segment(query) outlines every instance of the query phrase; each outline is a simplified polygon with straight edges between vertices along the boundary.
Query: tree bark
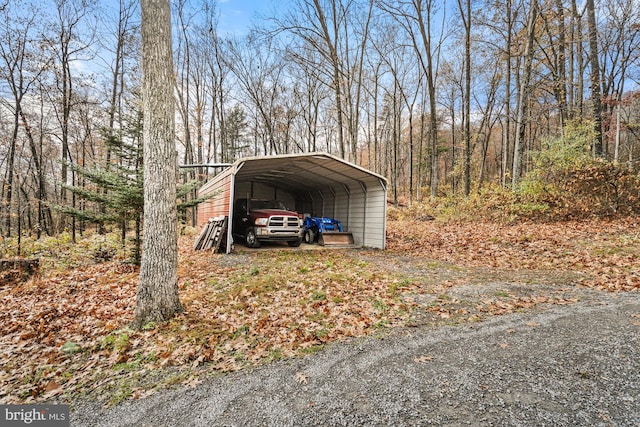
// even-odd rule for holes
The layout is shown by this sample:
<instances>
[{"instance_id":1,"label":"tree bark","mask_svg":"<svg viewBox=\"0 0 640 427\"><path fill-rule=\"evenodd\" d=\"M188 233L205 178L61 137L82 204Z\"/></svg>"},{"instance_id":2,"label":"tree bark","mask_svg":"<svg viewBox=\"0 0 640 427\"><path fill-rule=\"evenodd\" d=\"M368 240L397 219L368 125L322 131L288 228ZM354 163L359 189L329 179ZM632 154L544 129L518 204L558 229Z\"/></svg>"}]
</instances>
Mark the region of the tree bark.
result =
<instances>
[{"instance_id":1,"label":"tree bark","mask_svg":"<svg viewBox=\"0 0 640 427\"><path fill-rule=\"evenodd\" d=\"M574 34L575 36L572 40L572 45L575 49L575 53L572 48L572 55L574 56L577 68L575 72L571 68L569 75L572 79L575 74L576 79L571 90L575 95L575 100L570 103L573 110L574 116L581 117L584 113L583 99L584 91L584 70L585 68L583 56L582 29L582 14L579 15L576 0L571 0L571 9L572 21L575 27ZM573 68L573 59L570 64Z\"/></svg>"},{"instance_id":2,"label":"tree bark","mask_svg":"<svg viewBox=\"0 0 640 427\"><path fill-rule=\"evenodd\" d=\"M507 0L506 5L507 22L506 41L505 86L505 128L503 132L502 159L502 171L501 182L503 187L507 187L507 183L509 159L509 155L511 147L511 108L512 60L512 39L513 17L513 10L511 0Z\"/></svg>"},{"instance_id":3,"label":"tree bark","mask_svg":"<svg viewBox=\"0 0 640 427\"><path fill-rule=\"evenodd\" d=\"M564 13L564 6L562 0L556 0L556 5L558 16L558 49L557 64L558 80L555 86L556 90L556 97L558 102L561 115L561 127L564 127L568 119L567 94L566 58L566 31L564 23L565 18Z\"/></svg>"},{"instance_id":4,"label":"tree bark","mask_svg":"<svg viewBox=\"0 0 640 427\"><path fill-rule=\"evenodd\" d=\"M143 249L135 315L132 326L138 329L150 322L159 322L168 320L183 309L178 296L177 269L177 218L176 199L177 157L175 145L175 109L173 93L174 85L171 32L171 13L169 0L142 0L142 40L144 139L143 143L144 157L144 196Z\"/></svg>"},{"instance_id":5,"label":"tree bark","mask_svg":"<svg viewBox=\"0 0 640 427\"><path fill-rule=\"evenodd\" d=\"M594 128L596 135L596 140L594 146L594 154L597 158L603 156L602 114L601 94L600 83L600 71L598 54L597 29L596 25L594 0L587 0L586 3L588 32L589 36L589 43L590 49L589 56L591 71L591 92L594 123Z\"/></svg>"},{"instance_id":6,"label":"tree bark","mask_svg":"<svg viewBox=\"0 0 640 427\"><path fill-rule=\"evenodd\" d=\"M471 138L470 125L471 81L471 0L466 0L466 3L463 7L462 0L457 0L465 31L465 82L463 99L464 107L464 129L465 151L465 161L464 168L465 182L464 191L465 197L469 197L471 186Z\"/></svg>"}]
</instances>

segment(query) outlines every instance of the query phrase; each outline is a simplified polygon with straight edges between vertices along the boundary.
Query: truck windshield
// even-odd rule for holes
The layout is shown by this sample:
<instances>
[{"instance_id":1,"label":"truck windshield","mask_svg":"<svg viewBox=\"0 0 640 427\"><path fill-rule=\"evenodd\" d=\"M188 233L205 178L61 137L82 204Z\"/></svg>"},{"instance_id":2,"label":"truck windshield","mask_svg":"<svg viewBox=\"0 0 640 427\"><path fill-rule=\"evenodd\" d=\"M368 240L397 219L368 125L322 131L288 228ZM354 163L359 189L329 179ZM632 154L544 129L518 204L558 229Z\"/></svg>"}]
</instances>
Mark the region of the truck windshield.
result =
<instances>
[{"instance_id":1,"label":"truck windshield","mask_svg":"<svg viewBox=\"0 0 640 427\"><path fill-rule=\"evenodd\" d=\"M251 200L251 209L272 209L287 210L287 208L281 201L275 200Z\"/></svg>"}]
</instances>

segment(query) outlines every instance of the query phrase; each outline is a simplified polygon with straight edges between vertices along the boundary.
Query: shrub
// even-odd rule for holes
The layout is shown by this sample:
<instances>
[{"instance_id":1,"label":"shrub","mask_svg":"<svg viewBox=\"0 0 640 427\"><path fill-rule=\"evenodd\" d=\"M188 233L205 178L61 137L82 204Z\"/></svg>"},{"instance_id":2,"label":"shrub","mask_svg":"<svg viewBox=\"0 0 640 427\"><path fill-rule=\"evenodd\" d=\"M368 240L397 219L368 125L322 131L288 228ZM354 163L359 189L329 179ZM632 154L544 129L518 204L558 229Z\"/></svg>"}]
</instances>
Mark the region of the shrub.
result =
<instances>
[{"instance_id":1,"label":"shrub","mask_svg":"<svg viewBox=\"0 0 640 427\"><path fill-rule=\"evenodd\" d=\"M640 178L632 172L602 159L593 159L590 148L595 138L592 124L575 121L569 123L564 129L563 137L544 141L541 149L533 154L534 168L514 191L527 204L541 207L528 213L534 218L540 213L549 219L576 219L592 217L604 217L614 215L627 215L640 213L639 194Z\"/></svg>"}]
</instances>

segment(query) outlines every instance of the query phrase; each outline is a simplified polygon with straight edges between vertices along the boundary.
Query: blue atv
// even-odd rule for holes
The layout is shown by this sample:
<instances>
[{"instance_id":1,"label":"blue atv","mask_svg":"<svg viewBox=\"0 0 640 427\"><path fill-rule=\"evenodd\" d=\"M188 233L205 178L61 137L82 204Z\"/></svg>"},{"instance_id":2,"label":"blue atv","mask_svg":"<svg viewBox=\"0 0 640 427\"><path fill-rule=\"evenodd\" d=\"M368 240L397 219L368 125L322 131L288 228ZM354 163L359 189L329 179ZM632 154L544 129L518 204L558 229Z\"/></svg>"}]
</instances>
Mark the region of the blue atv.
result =
<instances>
[{"instance_id":1,"label":"blue atv","mask_svg":"<svg viewBox=\"0 0 640 427\"><path fill-rule=\"evenodd\" d=\"M303 229L303 239L305 243L309 244L317 242L322 245L334 243L331 241L333 236L342 236L348 234L347 239L350 239L351 245L353 241L350 233L344 233L342 225L340 221L332 218L324 217L313 217L309 216L304 218ZM334 240L340 240L340 243L349 243L349 241L344 242L342 237L340 239L332 239Z\"/></svg>"}]
</instances>

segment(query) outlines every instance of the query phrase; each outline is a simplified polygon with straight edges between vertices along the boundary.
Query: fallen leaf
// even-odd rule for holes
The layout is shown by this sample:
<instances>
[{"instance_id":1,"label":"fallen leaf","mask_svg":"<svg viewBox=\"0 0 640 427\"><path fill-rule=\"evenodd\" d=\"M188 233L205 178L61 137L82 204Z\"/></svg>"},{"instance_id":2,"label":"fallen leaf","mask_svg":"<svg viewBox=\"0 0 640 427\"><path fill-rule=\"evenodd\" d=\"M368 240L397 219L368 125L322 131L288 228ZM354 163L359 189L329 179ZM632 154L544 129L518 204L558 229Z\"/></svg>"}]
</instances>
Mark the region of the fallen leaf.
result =
<instances>
[{"instance_id":1,"label":"fallen leaf","mask_svg":"<svg viewBox=\"0 0 640 427\"><path fill-rule=\"evenodd\" d=\"M45 392L50 392L54 390L56 390L62 387L61 385L54 380L50 380L45 387Z\"/></svg>"},{"instance_id":2,"label":"fallen leaf","mask_svg":"<svg viewBox=\"0 0 640 427\"><path fill-rule=\"evenodd\" d=\"M423 356L418 357L414 359L414 362L424 364L428 363L428 362L433 360L433 357L431 356L421 355Z\"/></svg>"},{"instance_id":3,"label":"fallen leaf","mask_svg":"<svg viewBox=\"0 0 640 427\"><path fill-rule=\"evenodd\" d=\"M201 380L196 377L193 377L183 384L190 388L194 388L198 385L202 383L202 380Z\"/></svg>"},{"instance_id":4,"label":"fallen leaf","mask_svg":"<svg viewBox=\"0 0 640 427\"><path fill-rule=\"evenodd\" d=\"M300 384L307 384L308 382L308 377L302 372L297 372L295 375L296 381Z\"/></svg>"}]
</instances>

